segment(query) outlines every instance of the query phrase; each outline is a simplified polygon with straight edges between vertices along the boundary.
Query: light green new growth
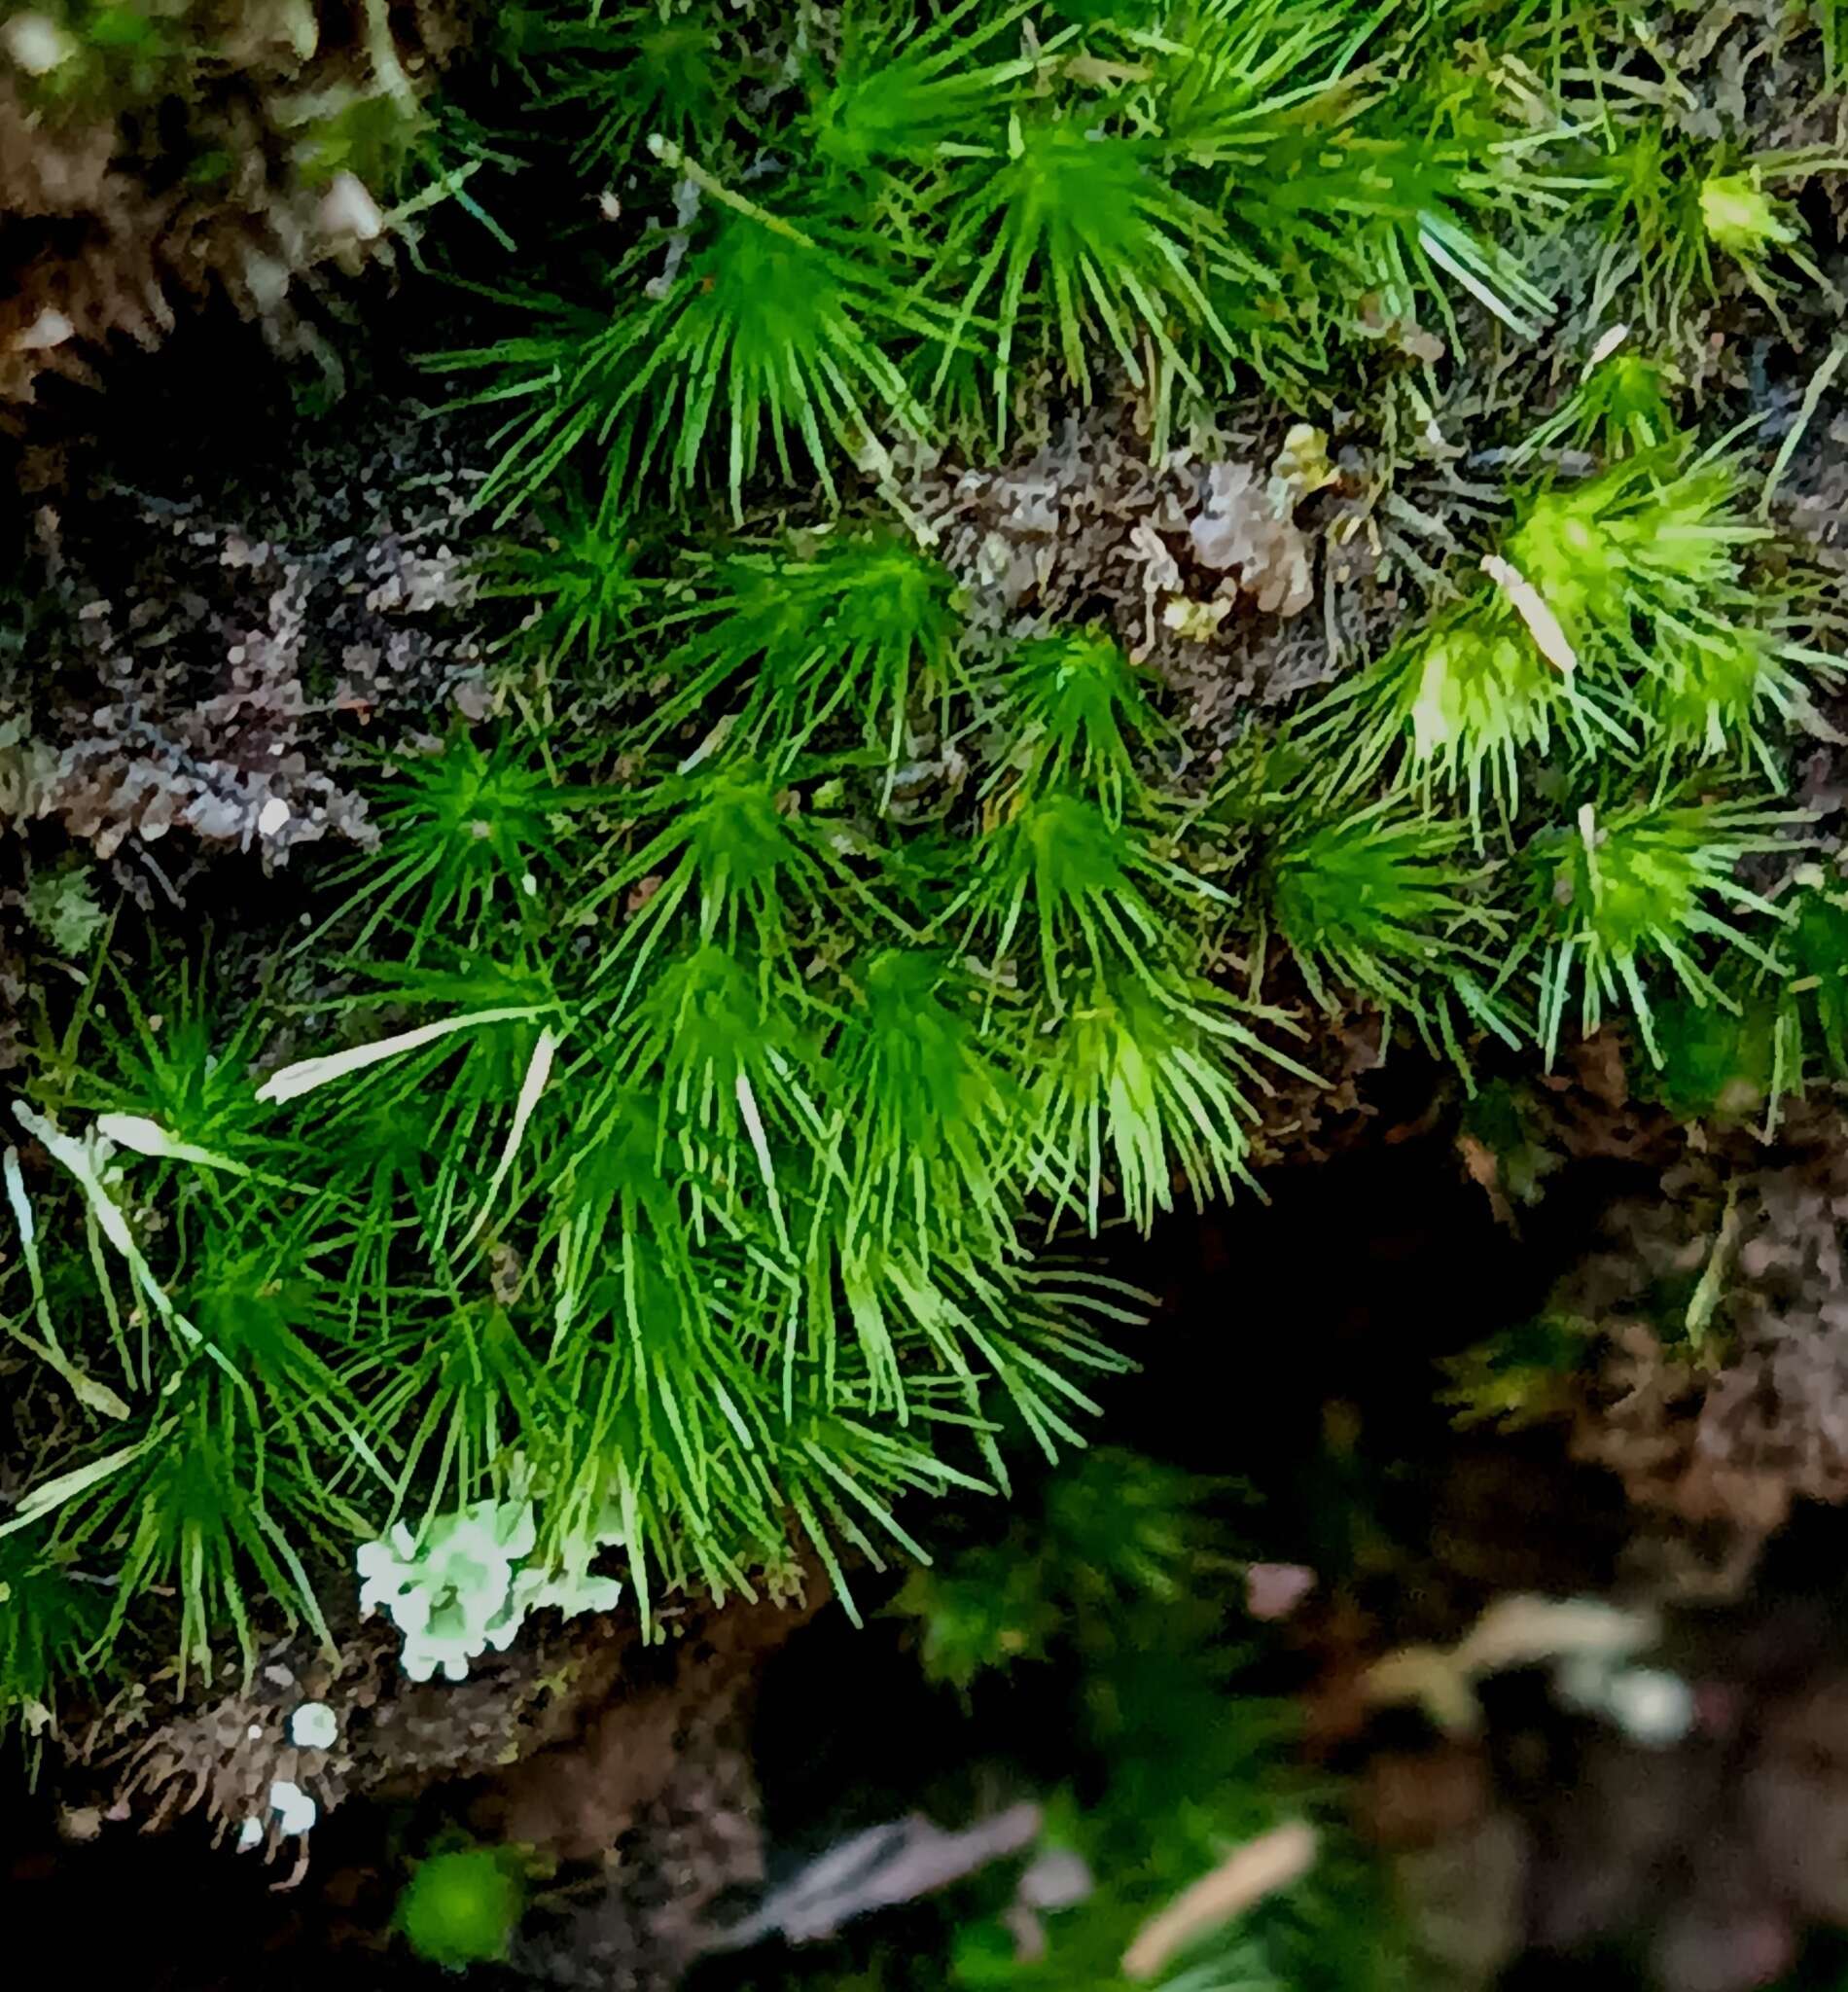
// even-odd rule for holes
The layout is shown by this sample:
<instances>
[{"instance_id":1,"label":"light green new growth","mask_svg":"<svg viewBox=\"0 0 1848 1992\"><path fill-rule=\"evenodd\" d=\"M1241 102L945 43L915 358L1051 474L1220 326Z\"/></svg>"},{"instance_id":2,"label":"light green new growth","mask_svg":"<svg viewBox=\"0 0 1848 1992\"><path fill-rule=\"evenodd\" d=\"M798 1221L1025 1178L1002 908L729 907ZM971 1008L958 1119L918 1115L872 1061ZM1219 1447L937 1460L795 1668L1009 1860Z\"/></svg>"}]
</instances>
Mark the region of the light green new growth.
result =
<instances>
[{"instance_id":1,"label":"light green new growth","mask_svg":"<svg viewBox=\"0 0 1848 1992\"><path fill-rule=\"evenodd\" d=\"M1658 961L1697 1002L1730 1002L1697 959L1698 943L1709 938L1770 966L1773 958L1714 907L1780 919L1779 910L1736 878L1741 862L1758 853L1789 853L1793 827L1809 820L1800 814L1740 804L1667 801L1599 813L1589 802L1580 810L1575 827L1536 853L1537 884L1546 908L1537 925L1545 954L1540 976L1543 1044L1550 1063L1572 989L1579 988L1581 1028L1588 1035L1599 1027L1608 1005L1630 1008L1652 1061L1661 1062L1645 978Z\"/></svg>"}]
</instances>

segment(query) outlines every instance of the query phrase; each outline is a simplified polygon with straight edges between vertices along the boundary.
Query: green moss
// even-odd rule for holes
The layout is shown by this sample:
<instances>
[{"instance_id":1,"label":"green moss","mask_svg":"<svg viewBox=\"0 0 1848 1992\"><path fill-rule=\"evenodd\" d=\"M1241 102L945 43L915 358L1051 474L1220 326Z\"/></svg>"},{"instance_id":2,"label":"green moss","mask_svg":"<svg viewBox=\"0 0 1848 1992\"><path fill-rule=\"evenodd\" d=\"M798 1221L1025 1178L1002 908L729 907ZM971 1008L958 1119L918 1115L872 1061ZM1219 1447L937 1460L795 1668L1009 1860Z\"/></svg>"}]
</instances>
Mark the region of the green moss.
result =
<instances>
[{"instance_id":1,"label":"green moss","mask_svg":"<svg viewBox=\"0 0 1848 1992\"><path fill-rule=\"evenodd\" d=\"M430 126L427 115L382 88L367 93L354 92L337 109L321 112L294 133L295 164L305 186L324 187L341 173L351 173L382 201L395 197L405 189Z\"/></svg>"},{"instance_id":2,"label":"green moss","mask_svg":"<svg viewBox=\"0 0 1848 1992\"><path fill-rule=\"evenodd\" d=\"M1807 819L1735 804L1671 803L1637 806L1601 818L1587 804L1575 829L1546 838L1536 880L1545 958L1542 970L1543 1032L1550 1059L1572 988L1579 989L1581 1028L1595 1031L1607 1006L1625 1005L1634 1016L1653 1064L1663 1063L1644 977L1658 967L1680 981L1691 1001L1730 1007L1730 1000L1693 956L1692 947L1701 938L1738 948L1769 967L1772 957L1714 909L1724 907L1775 919L1777 911L1736 878L1740 863L1755 852L1790 852L1790 833Z\"/></svg>"},{"instance_id":3,"label":"green moss","mask_svg":"<svg viewBox=\"0 0 1848 1992\"><path fill-rule=\"evenodd\" d=\"M615 294L553 298L496 343L438 356L437 365L487 374L486 397L525 400L487 494L523 502L574 458L625 514L657 478L678 497L717 484L738 516L746 479L817 477L832 497L842 461L882 469L893 444L947 432L992 447L1017 429L1048 375L1083 400L1115 375L1147 392L1160 438L1180 401L1213 396L1245 365L1271 381L1329 374L1381 308L1405 320L1426 305L1454 322L1454 299L1475 299L1525 338L1551 309L1506 237L1568 202L1535 157L1567 129L1530 131L1492 68L1436 57L1406 17L1273 0L1257 9L1112 7L1073 20L1022 1L919 10L888 0L853 0L828 35L794 35L785 88L700 7L664 17L638 7L534 22L518 39L546 108L566 110L580 166L656 158L678 182L674 250L644 233Z\"/></svg>"},{"instance_id":4,"label":"green moss","mask_svg":"<svg viewBox=\"0 0 1848 1992\"><path fill-rule=\"evenodd\" d=\"M322 1621L311 1563L392 1523L530 1491L543 1559L593 1531L614 1540L645 1619L675 1586L740 1590L805 1539L844 1586L838 1546L918 1547L904 1503L1002 1478L990 1428L1003 1406L1053 1455L1083 1438L1089 1375L1120 1366L1139 1297L1035 1262L1035 1230L1101 1231L1119 1212L1146 1230L1180 1195L1233 1196L1246 1181L1248 1130L1279 1076L1313 1085L1287 1016L1263 1006L1265 955L1279 946L1319 1004L1360 996L1404 1013L1470 1077L1483 1036L1551 1056L1571 1012L1585 1030L1620 1007L1680 1086L1687 1030L1657 1030L1666 994L1730 1016L1741 970L1781 976L1787 912L1739 880L1743 860L1788 857L1801 818L1752 801L1592 800L1563 823L1502 707L1484 695L1477 753L1522 847L1495 847L1466 757L1439 789L1404 718L1404 676L1473 619L1552 696L1559 678L1515 603L1484 594L1321 710L1272 757L1259 798L1183 803L1161 774L1170 736L1146 681L1101 633L1050 634L966 666L956 594L927 557L882 536L733 557L637 636L665 666L655 698L561 766L545 737L515 727L454 735L383 784L378 851L328 882L321 926L229 1029L188 972L151 991L102 980L39 1076L99 1244L89 1264L131 1405L124 1430L77 1442L24 1512L53 1547L119 1556L146 1580L178 1579L182 1658L201 1662L226 1623L248 1650L251 1598ZM984 744L980 773L924 813L894 806L897 742L915 728ZM1533 560L1586 637L1636 610L1610 568L1579 559L1564 579ZM1757 610L1721 533L1674 580L1686 614ZM334 954L343 963L290 1068L260 1082L249 1066ZM1621 796L1600 730L1568 731L1578 783ZM129 1150L105 1176L74 1137L86 1126ZM1805 899L1796 929L1814 954L1833 906ZM1360 746L1335 759L1315 744L1370 713ZM1220 967L1229 945L1257 966L1244 1002ZM1820 970L1790 1018L1833 1014ZM131 1346L124 1324L151 1309L160 1336ZM1572 516L1610 517L1595 487Z\"/></svg>"},{"instance_id":5,"label":"green moss","mask_svg":"<svg viewBox=\"0 0 1848 1992\"><path fill-rule=\"evenodd\" d=\"M537 1558L603 1541L651 1630L666 1592L753 1589L805 1544L846 1589L853 1560L920 1552L930 1502L1005 1484L1004 1421L1060 1456L1090 1430L1093 1380L1131 1360L1144 1302L1077 1253L1112 1226L1242 1192L1269 1092L1317 1084L1317 1014L1368 1005L1405 1018L1475 1086L1621 1014L1675 1101L1721 1103L1747 1078L1774 1103L1845 1061L1839 890L1797 870L1808 821L1781 803L1793 732L1832 665L1819 593L1762 520L1746 461L1676 424L1691 271L1653 265L1638 160L1669 161L1675 200L1751 165L1691 160L1640 90L1593 107L1521 11L1450 16L1340 7L882 5L846 8L837 34L751 41L729 10L532 7L508 23L495 84L533 113L535 157L622 183L521 264L524 288L480 301L506 335L451 358L500 412L481 489L515 527L488 583L509 615L503 717L401 757L369 784L377 847L302 876L306 927L230 950L221 978L146 950L129 915L86 989L40 1031L7 1183L25 1250L0 1267L8 1325L70 1418L54 1425L5 1531L50 1570L74 1553L122 1575L113 1639L171 1587L166 1636L188 1669L286 1613L321 1630L353 1546L490 1501L532 1501ZM1553 308L1530 251L1544 235L1581 329L1634 303L1660 341L1602 356L1546 419L1480 441L1508 458L1389 642L1303 712L1257 716L1213 771L1120 631L983 628L898 498L902 442L988 456L1048 410L1124 391L1153 447L1241 381L1288 382L1301 405L1383 380L1378 405L1433 422L1422 360L1381 342L1419 312L1509 358ZM353 102L304 132L307 170L385 169L411 126ZM101 939L81 890L34 883L24 908L56 946ZM1012 1600L944 1639L963 1658L1043 1622ZM1523 1130L1482 1124L1517 1197L1544 1166Z\"/></svg>"},{"instance_id":6,"label":"green moss","mask_svg":"<svg viewBox=\"0 0 1848 1992\"><path fill-rule=\"evenodd\" d=\"M72 1682L86 1677L102 1614L96 1599L62 1563L48 1559L35 1547L16 1542L0 1546L0 1742L18 1736L29 1769L36 1772L46 1737L54 1732L59 1698Z\"/></svg>"},{"instance_id":7,"label":"green moss","mask_svg":"<svg viewBox=\"0 0 1848 1992\"><path fill-rule=\"evenodd\" d=\"M1772 1101L1778 1019L1765 1001L1747 999L1738 1011L1684 996L1670 998L1656 1006L1655 1028L1661 1062L1649 1085L1667 1106L1690 1120L1735 1120L1757 1116Z\"/></svg>"},{"instance_id":8,"label":"green moss","mask_svg":"<svg viewBox=\"0 0 1848 1992\"><path fill-rule=\"evenodd\" d=\"M1238 1589L1237 1488L1196 1480L1143 1455L1104 1449L1050 1476L1040 1497L998 1539L963 1547L909 1580L893 1610L916 1624L921 1663L1003 1736L1031 1708L1034 1724L1056 1726L1072 1783L1048 1798L1042 1847L1078 1856L1090 1877L1079 1900L1038 1917L1039 1943L1025 1942L1000 1884L964 1905L940 1957L912 1946L897 1975L904 1984L1100 1992L1127 1984L1122 1958L1146 1921L1241 1844L1289 1821L1315 1820L1323 1840L1310 1875L1198 1938L1164 1967L1157 1982L1357 1991L1410 1983L1408 1956L1382 1888L1292 1761L1291 1716L1255 1687L1262 1640L1226 1602Z\"/></svg>"},{"instance_id":9,"label":"green moss","mask_svg":"<svg viewBox=\"0 0 1848 1992\"><path fill-rule=\"evenodd\" d=\"M499 1850L476 1847L435 1854L417 1863L398 1901L397 1925L409 1947L422 1959L451 1969L505 1961L524 1906L524 1889L509 1856Z\"/></svg>"}]
</instances>

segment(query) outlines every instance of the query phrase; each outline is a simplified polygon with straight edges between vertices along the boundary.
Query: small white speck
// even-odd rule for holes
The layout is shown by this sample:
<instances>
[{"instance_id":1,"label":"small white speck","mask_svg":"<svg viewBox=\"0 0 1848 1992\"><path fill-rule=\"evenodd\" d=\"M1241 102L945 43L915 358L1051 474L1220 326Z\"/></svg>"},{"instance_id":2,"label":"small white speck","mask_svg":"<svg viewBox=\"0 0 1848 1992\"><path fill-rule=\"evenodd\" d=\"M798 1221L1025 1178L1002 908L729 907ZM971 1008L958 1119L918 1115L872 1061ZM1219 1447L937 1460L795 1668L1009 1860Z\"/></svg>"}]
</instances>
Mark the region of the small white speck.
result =
<instances>
[{"instance_id":1,"label":"small white speck","mask_svg":"<svg viewBox=\"0 0 1848 1992\"><path fill-rule=\"evenodd\" d=\"M257 828L260 835L266 836L274 836L291 821L289 806L281 798L271 796L265 803L258 817Z\"/></svg>"},{"instance_id":2,"label":"small white speck","mask_svg":"<svg viewBox=\"0 0 1848 1992\"><path fill-rule=\"evenodd\" d=\"M40 311L31 324L18 334L13 341L14 349L21 351L39 351L52 349L64 343L74 337L76 328L72 320L62 311L48 306Z\"/></svg>"},{"instance_id":3,"label":"small white speck","mask_svg":"<svg viewBox=\"0 0 1848 1992\"><path fill-rule=\"evenodd\" d=\"M1607 1707L1613 1721L1634 1741L1652 1748L1665 1748L1681 1741L1693 1729L1695 1711L1693 1691L1688 1683L1673 1673L1653 1668L1635 1667L1620 1671L1612 1679L1607 1691Z\"/></svg>"},{"instance_id":4,"label":"small white speck","mask_svg":"<svg viewBox=\"0 0 1848 1992\"><path fill-rule=\"evenodd\" d=\"M260 1741L264 1733L263 1725L257 1723L253 1723L248 1726L247 1734L250 1741Z\"/></svg>"},{"instance_id":5,"label":"small white speck","mask_svg":"<svg viewBox=\"0 0 1848 1992\"><path fill-rule=\"evenodd\" d=\"M363 243L376 240L385 228L384 218L369 191L352 173L343 171L337 175L322 198L317 217L322 232L333 238L346 237Z\"/></svg>"},{"instance_id":6,"label":"small white speck","mask_svg":"<svg viewBox=\"0 0 1848 1992\"><path fill-rule=\"evenodd\" d=\"M1618 324L1606 330L1600 337L1589 355L1584 371L1587 376L1621 346L1629 335L1629 327L1625 324Z\"/></svg>"},{"instance_id":7,"label":"small white speck","mask_svg":"<svg viewBox=\"0 0 1848 1992\"><path fill-rule=\"evenodd\" d=\"M301 1747L325 1750L333 1746L338 1736L338 1723L334 1711L323 1702L305 1702L295 1710L290 1720L289 1732L292 1741Z\"/></svg>"},{"instance_id":8,"label":"small white speck","mask_svg":"<svg viewBox=\"0 0 1848 1992\"><path fill-rule=\"evenodd\" d=\"M8 54L20 69L35 77L49 74L76 53L76 42L56 23L43 14L29 13L16 16L0 30Z\"/></svg>"},{"instance_id":9,"label":"small white speck","mask_svg":"<svg viewBox=\"0 0 1848 1992\"><path fill-rule=\"evenodd\" d=\"M246 1819L240 1831L237 1843L237 1851L241 1853L252 1851L262 1840L265 1832L259 1817L253 1816Z\"/></svg>"},{"instance_id":10,"label":"small white speck","mask_svg":"<svg viewBox=\"0 0 1848 1992\"><path fill-rule=\"evenodd\" d=\"M277 1816L280 1829L285 1835L304 1835L312 1830L318 1817L318 1807L315 1800L291 1780L277 1780L271 1784L269 1795L270 1806Z\"/></svg>"}]
</instances>

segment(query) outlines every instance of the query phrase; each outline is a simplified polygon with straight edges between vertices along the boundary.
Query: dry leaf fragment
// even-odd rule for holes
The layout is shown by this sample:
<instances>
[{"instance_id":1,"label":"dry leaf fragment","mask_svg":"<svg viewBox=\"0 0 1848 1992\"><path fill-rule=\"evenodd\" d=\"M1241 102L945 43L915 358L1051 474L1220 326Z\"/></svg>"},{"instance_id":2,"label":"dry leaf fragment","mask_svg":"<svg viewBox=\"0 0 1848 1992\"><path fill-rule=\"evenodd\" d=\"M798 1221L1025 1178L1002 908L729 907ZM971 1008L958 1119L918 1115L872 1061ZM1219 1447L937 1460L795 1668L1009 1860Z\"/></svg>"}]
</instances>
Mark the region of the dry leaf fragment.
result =
<instances>
[{"instance_id":1,"label":"dry leaf fragment","mask_svg":"<svg viewBox=\"0 0 1848 1992\"><path fill-rule=\"evenodd\" d=\"M1627 1657L1654 1644L1661 1634L1656 1614L1590 1598L1555 1599L1527 1594L1514 1594L1496 1600L1455 1647L1411 1646L1387 1654L1369 1669L1364 1683L1368 1698L1377 1705L1421 1704L1437 1725L1451 1734L1472 1733L1481 1723L1475 1683L1493 1674L1586 1654Z\"/></svg>"}]
</instances>

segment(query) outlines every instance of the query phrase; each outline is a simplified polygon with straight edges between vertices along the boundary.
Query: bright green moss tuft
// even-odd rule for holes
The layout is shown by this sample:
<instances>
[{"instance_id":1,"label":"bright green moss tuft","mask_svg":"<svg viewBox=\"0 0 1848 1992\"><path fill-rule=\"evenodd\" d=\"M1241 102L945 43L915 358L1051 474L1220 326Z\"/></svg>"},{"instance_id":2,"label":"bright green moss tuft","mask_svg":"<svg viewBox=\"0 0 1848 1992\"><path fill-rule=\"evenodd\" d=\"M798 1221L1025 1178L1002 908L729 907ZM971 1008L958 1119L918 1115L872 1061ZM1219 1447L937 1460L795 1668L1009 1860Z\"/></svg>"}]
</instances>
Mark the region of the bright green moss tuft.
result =
<instances>
[{"instance_id":1,"label":"bright green moss tuft","mask_svg":"<svg viewBox=\"0 0 1848 1992\"><path fill-rule=\"evenodd\" d=\"M409 1948L426 1961L451 1969L504 1962L523 1909L524 1890L508 1855L495 1849L470 1848L433 1855L417 1863L399 1900L396 1922Z\"/></svg>"}]
</instances>

